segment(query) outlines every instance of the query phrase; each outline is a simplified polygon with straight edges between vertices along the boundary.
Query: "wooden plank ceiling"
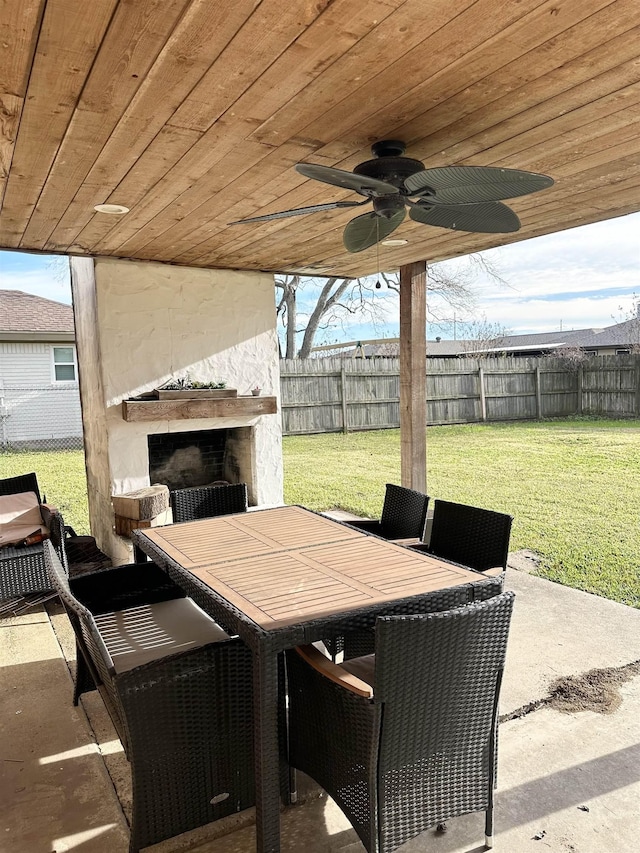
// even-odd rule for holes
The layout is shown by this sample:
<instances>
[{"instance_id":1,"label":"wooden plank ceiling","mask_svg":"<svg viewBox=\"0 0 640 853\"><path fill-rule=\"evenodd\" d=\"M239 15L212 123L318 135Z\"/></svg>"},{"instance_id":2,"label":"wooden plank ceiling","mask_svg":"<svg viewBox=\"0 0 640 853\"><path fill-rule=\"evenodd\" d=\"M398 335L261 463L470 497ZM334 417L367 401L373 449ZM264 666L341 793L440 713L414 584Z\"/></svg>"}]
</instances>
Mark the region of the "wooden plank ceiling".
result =
<instances>
[{"instance_id":1,"label":"wooden plank ceiling","mask_svg":"<svg viewBox=\"0 0 640 853\"><path fill-rule=\"evenodd\" d=\"M640 210L640 1L631 0L257 0L1 0L0 25L0 248L147 259L204 267L296 271L355 276L423 259L436 260ZM557 181L553 188L508 202L522 220L522 230L510 235L468 234L405 221L395 235L409 240L405 246L348 254L341 243L344 224L363 211L337 210L264 223L229 226L231 220L310 204L361 198L352 192L302 178L293 167L300 160L349 170L370 156L370 143L389 137L406 141L407 155L423 161L426 167L455 164L496 165L547 173ZM93 211L95 203L125 204L131 212L118 218Z\"/></svg>"}]
</instances>

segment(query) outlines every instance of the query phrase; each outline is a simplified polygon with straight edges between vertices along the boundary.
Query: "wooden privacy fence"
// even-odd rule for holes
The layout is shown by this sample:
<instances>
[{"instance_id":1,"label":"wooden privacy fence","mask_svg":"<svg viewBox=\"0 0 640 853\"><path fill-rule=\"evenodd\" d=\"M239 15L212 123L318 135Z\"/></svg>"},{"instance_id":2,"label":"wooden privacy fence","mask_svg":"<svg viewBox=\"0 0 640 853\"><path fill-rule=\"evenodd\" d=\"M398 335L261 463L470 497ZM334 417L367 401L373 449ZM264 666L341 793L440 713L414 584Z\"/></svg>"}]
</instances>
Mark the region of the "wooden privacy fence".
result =
<instances>
[{"instance_id":1,"label":"wooden privacy fence","mask_svg":"<svg viewBox=\"0 0 640 853\"><path fill-rule=\"evenodd\" d=\"M559 358L427 359L424 385L427 397L427 419L429 424L444 424L535 419L590 414L618 417L640 417L640 355L613 355L590 358L573 368ZM280 361L283 434L297 434L393 428L399 427L399 359L328 359L284 360Z\"/></svg>"}]
</instances>

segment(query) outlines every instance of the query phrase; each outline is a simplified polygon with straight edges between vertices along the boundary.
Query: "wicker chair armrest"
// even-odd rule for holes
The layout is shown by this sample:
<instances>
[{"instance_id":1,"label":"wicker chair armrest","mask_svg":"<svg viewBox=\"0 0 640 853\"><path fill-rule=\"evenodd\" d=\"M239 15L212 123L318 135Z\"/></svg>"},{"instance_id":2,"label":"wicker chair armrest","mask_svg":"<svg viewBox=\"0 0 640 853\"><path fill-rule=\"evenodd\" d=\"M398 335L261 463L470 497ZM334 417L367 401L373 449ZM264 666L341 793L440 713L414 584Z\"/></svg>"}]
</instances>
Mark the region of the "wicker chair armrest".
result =
<instances>
[{"instance_id":1,"label":"wicker chair armrest","mask_svg":"<svg viewBox=\"0 0 640 853\"><path fill-rule=\"evenodd\" d=\"M94 614L98 614L185 597L186 593L176 584L154 562L145 562L111 567L79 577L70 579L71 590L78 600Z\"/></svg>"},{"instance_id":2,"label":"wicker chair armrest","mask_svg":"<svg viewBox=\"0 0 640 853\"><path fill-rule=\"evenodd\" d=\"M64 521L61 514L55 507L45 504L41 504L41 513L45 526L49 529L50 539L63 563L66 568L66 558L64 546Z\"/></svg>"},{"instance_id":3,"label":"wicker chair armrest","mask_svg":"<svg viewBox=\"0 0 640 853\"><path fill-rule=\"evenodd\" d=\"M320 674L342 687L359 696L373 698L373 689L368 683L349 673L326 657L319 649L312 645L296 647L297 654L309 665Z\"/></svg>"}]
</instances>

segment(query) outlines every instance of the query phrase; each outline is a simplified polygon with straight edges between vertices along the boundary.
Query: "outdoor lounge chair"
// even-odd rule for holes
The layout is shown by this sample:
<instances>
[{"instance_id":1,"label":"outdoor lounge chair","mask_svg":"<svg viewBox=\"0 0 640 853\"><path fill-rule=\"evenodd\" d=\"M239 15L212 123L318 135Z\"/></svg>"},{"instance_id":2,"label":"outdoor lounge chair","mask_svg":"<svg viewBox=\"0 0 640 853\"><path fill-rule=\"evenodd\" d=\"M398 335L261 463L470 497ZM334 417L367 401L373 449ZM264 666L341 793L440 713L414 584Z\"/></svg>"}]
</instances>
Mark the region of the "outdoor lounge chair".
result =
<instances>
[{"instance_id":1,"label":"outdoor lounge chair","mask_svg":"<svg viewBox=\"0 0 640 853\"><path fill-rule=\"evenodd\" d=\"M240 483L215 486L194 487L170 491L170 499L174 523L182 522L215 516L247 511L248 506L247 483Z\"/></svg>"},{"instance_id":2,"label":"outdoor lounge chair","mask_svg":"<svg viewBox=\"0 0 640 853\"><path fill-rule=\"evenodd\" d=\"M436 614L383 617L376 621L374 655L335 665L312 645L287 652L291 766L312 776L342 808L369 853L389 853L411 838L454 817L475 811L485 811L485 844L492 846L498 703L514 594L508 591L487 600Z\"/></svg>"},{"instance_id":3,"label":"outdoor lounge chair","mask_svg":"<svg viewBox=\"0 0 640 853\"><path fill-rule=\"evenodd\" d=\"M69 580L53 548L45 542L45 563L76 634L77 668L74 705L82 693L98 688L111 716L131 766L133 788L130 853L248 807L254 804L252 686L251 652L244 644L228 635L152 562L116 567Z\"/></svg>"},{"instance_id":4,"label":"outdoor lounge chair","mask_svg":"<svg viewBox=\"0 0 640 853\"><path fill-rule=\"evenodd\" d=\"M404 487L393 484L387 483L385 489L385 497L381 516L379 520L368 520L348 521L349 526L377 535L390 540L405 539L422 539L425 527L429 497L423 493Z\"/></svg>"},{"instance_id":5,"label":"outdoor lounge chair","mask_svg":"<svg viewBox=\"0 0 640 853\"><path fill-rule=\"evenodd\" d=\"M0 599L8 599L48 591L51 587L44 560L42 541L27 545L21 544L32 533L40 530L40 535L49 536L66 571L66 561L64 545L64 526L62 518L56 509L42 502L36 474L30 473L0 480Z\"/></svg>"},{"instance_id":6,"label":"outdoor lounge chair","mask_svg":"<svg viewBox=\"0 0 640 853\"><path fill-rule=\"evenodd\" d=\"M504 571L507 564L511 527L513 519L510 515L478 507L436 499L434 503L433 517L429 544L422 543L408 546L414 549L423 551L482 572L494 569Z\"/></svg>"}]
</instances>

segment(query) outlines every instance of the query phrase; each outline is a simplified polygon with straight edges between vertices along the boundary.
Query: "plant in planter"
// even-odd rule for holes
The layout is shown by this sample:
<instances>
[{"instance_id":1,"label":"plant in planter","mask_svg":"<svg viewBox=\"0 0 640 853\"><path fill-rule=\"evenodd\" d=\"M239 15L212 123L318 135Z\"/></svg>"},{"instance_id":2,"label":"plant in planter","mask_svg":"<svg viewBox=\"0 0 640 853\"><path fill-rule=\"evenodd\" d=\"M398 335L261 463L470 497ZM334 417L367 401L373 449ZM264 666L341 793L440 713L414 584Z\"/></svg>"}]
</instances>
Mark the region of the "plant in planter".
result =
<instances>
[{"instance_id":1,"label":"plant in planter","mask_svg":"<svg viewBox=\"0 0 640 853\"><path fill-rule=\"evenodd\" d=\"M159 388L154 391L159 399L172 399L188 397L208 398L223 397L233 397L237 396L237 390L226 388L226 381L214 382L201 382L193 380L189 376L185 377L180 377L170 380Z\"/></svg>"}]
</instances>

